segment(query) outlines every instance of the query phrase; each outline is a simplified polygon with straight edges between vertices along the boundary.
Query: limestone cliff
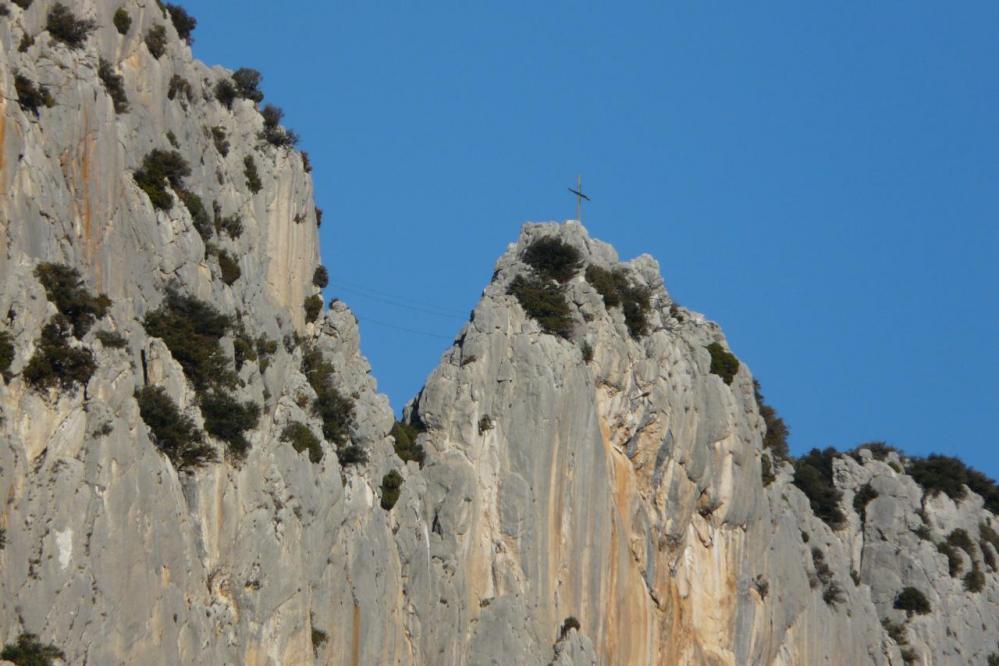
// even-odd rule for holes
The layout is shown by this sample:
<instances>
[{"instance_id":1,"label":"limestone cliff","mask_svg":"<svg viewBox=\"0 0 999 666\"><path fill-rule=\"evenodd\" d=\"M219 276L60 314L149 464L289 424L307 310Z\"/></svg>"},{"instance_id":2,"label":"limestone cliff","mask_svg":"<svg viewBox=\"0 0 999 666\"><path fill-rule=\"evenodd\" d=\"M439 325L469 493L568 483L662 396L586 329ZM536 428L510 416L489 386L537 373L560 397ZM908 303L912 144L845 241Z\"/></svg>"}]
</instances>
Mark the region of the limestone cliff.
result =
<instances>
[{"instance_id":1,"label":"limestone cliff","mask_svg":"<svg viewBox=\"0 0 999 666\"><path fill-rule=\"evenodd\" d=\"M978 664L999 652L999 580L994 572L999 525L977 494L927 493L907 474L898 453L870 450L830 459L844 519L831 528L792 482L794 470L763 445L766 426L745 363L727 381L712 368L711 343L728 348L718 326L673 303L651 257L624 262L576 223L527 225L502 257L472 316L406 412L410 428L399 429L362 356L357 321L340 301L314 320L305 303L320 291L315 208L307 165L242 76L198 62L156 0L80 0L69 7L83 38L50 21L57 2L20 0L0 15L0 332L9 335L13 353L0 388L0 529L0 640L8 644L27 631L58 647L71 664L902 664ZM557 288L566 301L558 335L545 331L510 291L535 273L524 257L544 237L576 249L580 262ZM228 324L215 333L225 366L196 376L198 352L151 323L173 294L215 307ZM138 398L149 387L162 387L217 460L185 466L167 451ZM39 265L78 269L93 316L60 300ZM600 292L586 268L603 269L646 299L641 318ZM68 375L74 350L94 360L81 381L45 384L32 360L63 352L44 377ZM236 435L209 406L220 394L260 412ZM925 594L930 612L909 614L894 606L907 586ZM425 451L422 464L401 445L406 430ZM75 317L87 323L70 331L56 324ZM174 151L189 170L170 167Z\"/></svg>"}]
</instances>

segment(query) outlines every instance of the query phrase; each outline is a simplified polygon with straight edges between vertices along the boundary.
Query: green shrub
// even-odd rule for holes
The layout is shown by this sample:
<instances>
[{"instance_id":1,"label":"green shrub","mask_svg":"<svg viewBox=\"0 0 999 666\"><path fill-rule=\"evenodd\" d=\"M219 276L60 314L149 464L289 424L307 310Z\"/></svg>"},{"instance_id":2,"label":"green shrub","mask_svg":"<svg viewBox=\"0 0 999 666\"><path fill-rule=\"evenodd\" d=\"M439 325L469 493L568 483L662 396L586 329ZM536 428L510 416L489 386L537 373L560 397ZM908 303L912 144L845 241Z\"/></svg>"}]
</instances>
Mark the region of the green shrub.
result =
<instances>
[{"instance_id":1,"label":"green shrub","mask_svg":"<svg viewBox=\"0 0 999 666\"><path fill-rule=\"evenodd\" d=\"M13 3L18 6L23 10L27 10L33 2L33 0L12 0Z\"/></svg>"},{"instance_id":2,"label":"green shrub","mask_svg":"<svg viewBox=\"0 0 999 666\"><path fill-rule=\"evenodd\" d=\"M172 130L167 130L166 137L171 145L175 148L179 148L179 142L175 134Z\"/></svg>"},{"instance_id":3,"label":"green shrub","mask_svg":"<svg viewBox=\"0 0 999 666\"><path fill-rule=\"evenodd\" d=\"M15 90L17 94L19 104L22 109L33 114L36 118L39 117L39 107L50 108L55 105L55 101L45 86L38 86L32 81L26 77L20 74L15 74Z\"/></svg>"},{"instance_id":4,"label":"green shrub","mask_svg":"<svg viewBox=\"0 0 999 666\"><path fill-rule=\"evenodd\" d=\"M128 347L128 341L124 336L117 332L103 330L97 331L95 335L104 347L112 349L122 349Z\"/></svg>"},{"instance_id":5,"label":"green shrub","mask_svg":"<svg viewBox=\"0 0 999 666\"><path fill-rule=\"evenodd\" d=\"M167 32L165 28L162 24L157 24L150 28L145 37L145 43L152 56L157 60L165 54L168 42Z\"/></svg>"},{"instance_id":6,"label":"green shrub","mask_svg":"<svg viewBox=\"0 0 999 666\"><path fill-rule=\"evenodd\" d=\"M339 449L346 445L354 420L354 406L352 401L342 395L333 385L332 379L334 372L332 364L325 360L318 349L312 348L303 353L302 370L317 396L313 403L312 410L315 415L321 418L324 437Z\"/></svg>"},{"instance_id":7,"label":"green shrub","mask_svg":"<svg viewBox=\"0 0 999 666\"><path fill-rule=\"evenodd\" d=\"M862 522L866 521L866 507L870 502L878 497L878 493L872 487L868 482L858 489L854 495L853 502L854 509L860 517Z\"/></svg>"},{"instance_id":8,"label":"green shrub","mask_svg":"<svg viewBox=\"0 0 999 666\"><path fill-rule=\"evenodd\" d=\"M225 108L231 110L234 102L238 95L237 88L230 79L226 78L220 80L216 83L215 90L215 97Z\"/></svg>"},{"instance_id":9,"label":"green shrub","mask_svg":"<svg viewBox=\"0 0 999 666\"><path fill-rule=\"evenodd\" d=\"M397 470L392 470L383 476L381 487L381 500L380 505L385 511L390 511L398 501L404 480L401 474Z\"/></svg>"},{"instance_id":10,"label":"green shrub","mask_svg":"<svg viewBox=\"0 0 999 666\"><path fill-rule=\"evenodd\" d=\"M650 309L650 291L644 287L632 286L624 269L618 268L611 271L595 265L589 265L587 269L585 275L587 281L601 294L606 308L621 306L625 317L626 324L632 337L638 339L647 332L647 315Z\"/></svg>"},{"instance_id":11,"label":"green shrub","mask_svg":"<svg viewBox=\"0 0 999 666\"><path fill-rule=\"evenodd\" d=\"M922 540L930 541L932 539L932 535L930 529L925 525L921 525L912 531Z\"/></svg>"},{"instance_id":12,"label":"green shrub","mask_svg":"<svg viewBox=\"0 0 999 666\"><path fill-rule=\"evenodd\" d=\"M24 33L22 37L18 47L18 51L22 53L26 52L33 46L35 41L33 37L28 33Z\"/></svg>"},{"instance_id":13,"label":"green shrub","mask_svg":"<svg viewBox=\"0 0 999 666\"><path fill-rule=\"evenodd\" d=\"M12 662L18 666L52 666L52 659L65 659L64 652L52 644L44 645L40 642L35 634L29 633L21 633L14 644L6 644L0 654L0 658Z\"/></svg>"},{"instance_id":14,"label":"green shrub","mask_svg":"<svg viewBox=\"0 0 999 666\"><path fill-rule=\"evenodd\" d=\"M240 68L233 73L232 77L237 95L242 98L251 100L255 103L259 103L264 97L263 93L258 89L262 81L262 76L259 71L251 68Z\"/></svg>"},{"instance_id":15,"label":"green shrub","mask_svg":"<svg viewBox=\"0 0 999 666\"><path fill-rule=\"evenodd\" d=\"M592 347L589 342L583 341L581 348L581 353L583 361L588 364L593 360L594 355L594 351Z\"/></svg>"},{"instance_id":16,"label":"green shrub","mask_svg":"<svg viewBox=\"0 0 999 666\"><path fill-rule=\"evenodd\" d=\"M795 472L793 483L808 497L812 511L833 529L839 529L845 525L847 519L839 507L843 495L835 486L833 480L833 461L838 454L832 447L824 450L813 449L806 455L795 461Z\"/></svg>"},{"instance_id":17,"label":"green shrub","mask_svg":"<svg viewBox=\"0 0 999 666\"><path fill-rule=\"evenodd\" d=\"M993 549L984 539L979 543L979 547L982 553L983 560L990 568L993 572L999 570L999 562L996 554L999 550Z\"/></svg>"},{"instance_id":18,"label":"green shrub","mask_svg":"<svg viewBox=\"0 0 999 666\"><path fill-rule=\"evenodd\" d=\"M774 472L772 463L769 455L765 454L761 456L761 481L764 487L766 487L773 483L777 478Z\"/></svg>"},{"instance_id":19,"label":"green shrub","mask_svg":"<svg viewBox=\"0 0 999 666\"><path fill-rule=\"evenodd\" d=\"M89 349L72 347L69 343L70 333L72 326L68 319L62 315L56 314L43 328L34 353L23 370L25 381L33 388L40 391L58 386L65 390L70 390L78 384L85 387L96 370L96 363Z\"/></svg>"},{"instance_id":20,"label":"green shrub","mask_svg":"<svg viewBox=\"0 0 999 666\"><path fill-rule=\"evenodd\" d=\"M304 305L305 313L307 322L312 322L316 321L320 314L323 306L323 298L319 295L313 295L305 298Z\"/></svg>"},{"instance_id":21,"label":"green shrub","mask_svg":"<svg viewBox=\"0 0 999 666\"><path fill-rule=\"evenodd\" d=\"M494 423L491 417L487 414L480 419L478 423L478 431L480 435L493 429L494 427Z\"/></svg>"},{"instance_id":22,"label":"green shrub","mask_svg":"<svg viewBox=\"0 0 999 666\"><path fill-rule=\"evenodd\" d=\"M416 442L420 431L416 426L396 421L392 428L390 434L394 441L394 449L398 457L405 462L412 461L417 462L421 468L425 460L425 451L423 447Z\"/></svg>"},{"instance_id":23,"label":"green shrub","mask_svg":"<svg viewBox=\"0 0 999 666\"><path fill-rule=\"evenodd\" d=\"M263 109L261 113L263 117L263 129L260 135L260 139L265 141L270 144L279 147L292 147L298 143L298 137L296 133L285 128L280 125L284 115L283 110L276 106L268 104Z\"/></svg>"},{"instance_id":24,"label":"green shrub","mask_svg":"<svg viewBox=\"0 0 999 666\"><path fill-rule=\"evenodd\" d=\"M320 207L315 207L314 212L317 224L317 228L320 228L322 223L323 217L323 211Z\"/></svg>"},{"instance_id":25,"label":"green shrub","mask_svg":"<svg viewBox=\"0 0 999 666\"><path fill-rule=\"evenodd\" d=\"M222 215L221 207L216 201L213 205L214 215L214 227L216 231L220 233L224 232L232 238L237 240L243 232L243 225L241 217L236 212L227 217Z\"/></svg>"},{"instance_id":26,"label":"green shrub","mask_svg":"<svg viewBox=\"0 0 999 666\"><path fill-rule=\"evenodd\" d=\"M96 26L95 22L91 20L78 19L63 3L56 3L50 10L47 16L46 29L54 39L65 44L72 49L78 49L82 47L89 34Z\"/></svg>"},{"instance_id":27,"label":"green shrub","mask_svg":"<svg viewBox=\"0 0 999 666\"><path fill-rule=\"evenodd\" d=\"M958 528L952 531L948 536L947 543L952 546L960 548L966 552L970 558L974 559L974 545L966 530Z\"/></svg>"},{"instance_id":28,"label":"green shrub","mask_svg":"<svg viewBox=\"0 0 999 666\"><path fill-rule=\"evenodd\" d=\"M214 126L211 130L214 145L217 151L222 157L226 157L228 155L230 144L227 139L227 134L225 128L221 126Z\"/></svg>"},{"instance_id":29,"label":"green shrub","mask_svg":"<svg viewBox=\"0 0 999 666\"><path fill-rule=\"evenodd\" d=\"M728 351L718 342L713 342L707 346L711 359L710 372L721 377L727 385L731 384L740 367L740 363L736 357Z\"/></svg>"},{"instance_id":30,"label":"green shrub","mask_svg":"<svg viewBox=\"0 0 999 666\"><path fill-rule=\"evenodd\" d=\"M963 580L964 586L966 590L973 593L977 593L984 589L985 583L985 577L976 563L972 569L965 576Z\"/></svg>"},{"instance_id":31,"label":"green shrub","mask_svg":"<svg viewBox=\"0 0 999 666\"><path fill-rule=\"evenodd\" d=\"M172 4L166 4L166 9L179 36L189 45L193 43L192 31L197 27L197 20L191 16L180 6Z\"/></svg>"},{"instance_id":32,"label":"green shrub","mask_svg":"<svg viewBox=\"0 0 999 666\"><path fill-rule=\"evenodd\" d=\"M277 350L277 341L267 338L265 335L261 334L256 341L256 345L259 362L259 369L261 373L265 372L270 362L270 358Z\"/></svg>"},{"instance_id":33,"label":"green shrub","mask_svg":"<svg viewBox=\"0 0 999 666\"><path fill-rule=\"evenodd\" d=\"M337 450L337 456L339 461L342 466L361 464L365 464L368 460L368 456L366 451L357 445L351 444Z\"/></svg>"},{"instance_id":34,"label":"green shrub","mask_svg":"<svg viewBox=\"0 0 999 666\"><path fill-rule=\"evenodd\" d=\"M327 287L329 282L328 270L323 266L318 266L315 270L312 281L313 285L321 289Z\"/></svg>"},{"instance_id":35,"label":"green shrub","mask_svg":"<svg viewBox=\"0 0 999 666\"><path fill-rule=\"evenodd\" d=\"M159 149L155 149L146 155L141 166L134 174L134 178L139 187L148 195L154 208L162 210L171 210L173 203L173 198L167 190L168 186L179 192L184 190L184 179L191 174L190 166L180 153L176 151L167 151Z\"/></svg>"},{"instance_id":36,"label":"green shrub","mask_svg":"<svg viewBox=\"0 0 999 666\"><path fill-rule=\"evenodd\" d=\"M926 458L914 458L909 461L907 472L924 490L932 495L936 495L942 492L952 499L959 500L966 496L965 485L983 498L986 509L999 515L999 486L992 480L980 472L969 467L962 461L957 458L936 454L932 454Z\"/></svg>"},{"instance_id":37,"label":"green shrub","mask_svg":"<svg viewBox=\"0 0 999 666\"><path fill-rule=\"evenodd\" d=\"M111 305L110 299L102 294L96 296L87 290L79 273L76 269L66 265L53 263L41 263L34 269L34 274L44 288L47 298L68 321L76 338L82 338L89 330L96 320L104 317Z\"/></svg>"},{"instance_id":38,"label":"green shrub","mask_svg":"<svg viewBox=\"0 0 999 666\"><path fill-rule=\"evenodd\" d=\"M244 175L246 179L246 183L249 190L254 194L258 193L262 188L262 182L260 179L255 161L252 155L247 155L244 160Z\"/></svg>"},{"instance_id":39,"label":"green shrub","mask_svg":"<svg viewBox=\"0 0 999 666\"><path fill-rule=\"evenodd\" d=\"M759 412L765 423L766 431L763 441L763 446L771 451L777 461L783 461L790 459L789 447L787 441L790 432L789 428L773 407L767 404L759 382L754 378L754 394Z\"/></svg>"},{"instance_id":40,"label":"green shrub","mask_svg":"<svg viewBox=\"0 0 999 666\"><path fill-rule=\"evenodd\" d=\"M199 195L182 188L176 190L178 196L184 204L192 218L192 224L204 241L209 240L212 236L212 230L213 226L202 200Z\"/></svg>"},{"instance_id":41,"label":"green shrub","mask_svg":"<svg viewBox=\"0 0 999 666\"><path fill-rule=\"evenodd\" d=\"M15 358L15 354L14 339L8 330L0 330L0 374L9 381L9 370Z\"/></svg>"},{"instance_id":42,"label":"green shrub","mask_svg":"<svg viewBox=\"0 0 999 666\"><path fill-rule=\"evenodd\" d=\"M581 625L577 618L573 616L566 617L561 626L559 632L559 640L563 640L569 632L569 631L574 629L577 631L581 631Z\"/></svg>"},{"instance_id":43,"label":"green shrub","mask_svg":"<svg viewBox=\"0 0 999 666\"><path fill-rule=\"evenodd\" d=\"M894 608L905 611L907 615L911 617L913 613L924 615L931 612L930 603L924 594L918 589L907 585L897 596L894 603Z\"/></svg>"},{"instance_id":44,"label":"green shrub","mask_svg":"<svg viewBox=\"0 0 999 666\"><path fill-rule=\"evenodd\" d=\"M904 623L896 623L885 617L882 621L882 626L890 638L895 641L898 645L905 645L908 641L906 633L906 627Z\"/></svg>"},{"instance_id":45,"label":"green shrub","mask_svg":"<svg viewBox=\"0 0 999 666\"><path fill-rule=\"evenodd\" d=\"M955 547L950 544L945 542L937 543L938 552L946 556L948 563L949 574L953 577L957 577L963 568L963 562Z\"/></svg>"},{"instance_id":46,"label":"green shrub","mask_svg":"<svg viewBox=\"0 0 999 666\"><path fill-rule=\"evenodd\" d=\"M6 528L0 528L0 550L4 550L6 545Z\"/></svg>"},{"instance_id":47,"label":"green shrub","mask_svg":"<svg viewBox=\"0 0 999 666\"><path fill-rule=\"evenodd\" d=\"M987 658L987 662L988 666L999 666L999 654L995 653L991 653Z\"/></svg>"},{"instance_id":48,"label":"green shrub","mask_svg":"<svg viewBox=\"0 0 999 666\"><path fill-rule=\"evenodd\" d=\"M992 545L995 550L999 553L999 534L987 523L983 521L979 525L979 529L981 538Z\"/></svg>"},{"instance_id":49,"label":"green shrub","mask_svg":"<svg viewBox=\"0 0 999 666\"><path fill-rule=\"evenodd\" d=\"M313 463L318 463L322 461L324 454L320 441L305 424L298 422L292 422L284 427L281 437L282 441L290 442L296 452L300 453L304 451L308 451L309 460Z\"/></svg>"},{"instance_id":50,"label":"green shrub","mask_svg":"<svg viewBox=\"0 0 999 666\"><path fill-rule=\"evenodd\" d=\"M233 283L241 277L241 271L238 262L227 251L220 251L217 258L219 263L223 282L230 287Z\"/></svg>"},{"instance_id":51,"label":"green shrub","mask_svg":"<svg viewBox=\"0 0 999 666\"><path fill-rule=\"evenodd\" d=\"M311 633L311 640L315 654L318 655L318 653L322 648L322 647L328 640L328 636L326 632L313 626Z\"/></svg>"},{"instance_id":52,"label":"green shrub","mask_svg":"<svg viewBox=\"0 0 999 666\"><path fill-rule=\"evenodd\" d=\"M886 461L890 453L894 452L898 455L900 459L904 459L904 456L900 450L882 441L873 441L858 445L848 454L858 462L862 462L863 458L859 455L861 450L866 449L870 452L873 459L880 461Z\"/></svg>"},{"instance_id":53,"label":"green shrub","mask_svg":"<svg viewBox=\"0 0 999 666\"><path fill-rule=\"evenodd\" d=\"M157 309L147 314L144 320L144 327L150 336L160 338L183 369L185 374L197 391L201 392L212 386L231 386L236 380L228 367L229 363L219 342L226 334L232 321L209 304L192 296L183 295L172 289L168 289L164 303Z\"/></svg>"},{"instance_id":54,"label":"green shrub","mask_svg":"<svg viewBox=\"0 0 999 666\"><path fill-rule=\"evenodd\" d=\"M561 283L567 282L575 276L579 269L581 261L580 252L575 248L554 237L544 237L534 241L524 250L523 261L534 269L543 278L556 280Z\"/></svg>"},{"instance_id":55,"label":"green shrub","mask_svg":"<svg viewBox=\"0 0 999 666\"><path fill-rule=\"evenodd\" d=\"M301 155L303 164L303 168L306 173L311 173L313 169L309 156L308 152L302 150Z\"/></svg>"},{"instance_id":56,"label":"green shrub","mask_svg":"<svg viewBox=\"0 0 999 666\"><path fill-rule=\"evenodd\" d=\"M118 8L113 17L113 24L121 35L125 35L129 32L132 22L132 20L128 12L123 8Z\"/></svg>"},{"instance_id":57,"label":"green shrub","mask_svg":"<svg viewBox=\"0 0 999 666\"><path fill-rule=\"evenodd\" d=\"M102 58L100 58L99 63L98 75L104 86L106 91L112 100L114 109L117 114L127 113L129 105L124 88L124 81L122 76L116 74L111 64Z\"/></svg>"},{"instance_id":58,"label":"green shrub","mask_svg":"<svg viewBox=\"0 0 999 666\"><path fill-rule=\"evenodd\" d=\"M627 287L627 279L626 272L619 268L612 271L596 265L592 264L586 268L585 279L602 296L606 309L621 305L620 294L622 287Z\"/></svg>"},{"instance_id":59,"label":"green shrub","mask_svg":"<svg viewBox=\"0 0 999 666\"><path fill-rule=\"evenodd\" d=\"M194 91L191 83L186 79L178 74L174 74L171 78L168 87L168 99L173 100L179 95L183 95L189 103L193 101Z\"/></svg>"},{"instance_id":60,"label":"green shrub","mask_svg":"<svg viewBox=\"0 0 999 666\"><path fill-rule=\"evenodd\" d=\"M526 313L540 325L543 332L569 339L572 332L573 324L569 306L561 289L551 282L534 276L526 277L518 274L509 285L508 294L514 295Z\"/></svg>"},{"instance_id":61,"label":"green shrub","mask_svg":"<svg viewBox=\"0 0 999 666\"><path fill-rule=\"evenodd\" d=\"M203 442L203 434L191 418L183 415L176 404L162 386L145 386L135 394L143 421L150 428L153 442L158 449L167 456L176 469L181 470L200 467L218 459L215 450Z\"/></svg>"},{"instance_id":62,"label":"green shrub","mask_svg":"<svg viewBox=\"0 0 999 666\"><path fill-rule=\"evenodd\" d=\"M226 443L228 452L233 459L240 460L244 459L250 447L250 443L246 438L245 433L255 428L259 420L260 407L251 401L241 403L229 394L218 390L214 390L201 395L200 404L205 423L205 429L209 434Z\"/></svg>"}]
</instances>

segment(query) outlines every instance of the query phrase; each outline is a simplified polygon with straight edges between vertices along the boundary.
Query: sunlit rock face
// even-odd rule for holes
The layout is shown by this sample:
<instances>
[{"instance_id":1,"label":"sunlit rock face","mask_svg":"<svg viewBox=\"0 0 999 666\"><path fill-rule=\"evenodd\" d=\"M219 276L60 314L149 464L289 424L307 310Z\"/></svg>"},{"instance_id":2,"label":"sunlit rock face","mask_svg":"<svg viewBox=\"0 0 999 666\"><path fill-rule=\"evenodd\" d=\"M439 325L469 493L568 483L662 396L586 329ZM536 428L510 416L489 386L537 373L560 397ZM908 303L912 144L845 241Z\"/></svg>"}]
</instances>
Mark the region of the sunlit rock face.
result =
<instances>
[{"instance_id":1,"label":"sunlit rock face","mask_svg":"<svg viewBox=\"0 0 999 666\"><path fill-rule=\"evenodd\" d=\"M45 25L55 2L37 0L0 18L3 94L0 101L0 328L13 336L14 358L0 389L0 526L6 530L0 557L0 641L31 632L64 651L66 663L115 664L781 664L980 664L999 651L999 590L988 533L999 525L973 492L961 501L925 495L891 455L880 461L867 452L833 461L846 523L835 531L815 516L785 464L763 485L764 425L745 363L728 383L711 371L710 343L728 347L719 326L672 302L655 261L646 255L625 263L576 223L528 224L501 258L474 312L406 412L426 453L425 464L400 461L393 448L393 414L361 354L358 324L346 304L336 302L314 322L306 321L305 299L320 292L312 278L319 261L312 183L301 154L260 139L265 122L253 100L237 98L228 109L215 91L232 73L197 62L155 0L75 1L70 11L96 25L78 49L53 39ZM166 342L147 333L142 319L162 304L168 288L201 298L238 323L220 341L237 380L231 395L261 409L244 460L228 456L223 442L205 436L221 460L180 472L158 448L134 396L144 385L160 386L199 429L206 426L200 396ZM23 371L40 347L41 329L58 311L34 271L41 261L74 266L91 292L107 294L113 305L71 347L91 350L97 368L83 387L41 390L29 386ZM541 238L555 238L579 251L580 266L562 286L569 324L563 336L546 333L509 292L514 279L532 275L524 253ZM178 151L190 168L182 189L199 197L210 219L209 233L171 187L172 208L158 211L133 177L151 150ZM332 369L331 384L353 407L345 442L327 441L303 359L315 351ZM650 298L644 329L634 334L621 306L609 306L585 274L590 265L616 271ZM33 111L18 102L15 74L47 88L55 104ZM282 434L296 422L322 441L317 463ZM101 59L121 78L129 109L118 114L99 72ZM923 591L932 611L908 617L894 602L907 585ZM274 342L273 351L237 363L240 333ZM972 547L958 548L956 576L938 546L957 530L968 533ZM403 477L400 499L386 511L382 479L393 469ZM155 58L145 38L159 24L166 30L165 52ZM877 494L858 514L853 495L868 486ZM983 573L982 589L970 591L964 579L972 570ZM222 252L236 260L239 277L223 272ZM118 8L132 19L124 35L114 24ZM365 451L367 462L347 462L350 445ZM104 343L101 332L121 333L123 348ZM251 187L248 158L252 157L261 187ZM222 222L239 217L241 234Z\"/></svg>"}]
</instances>

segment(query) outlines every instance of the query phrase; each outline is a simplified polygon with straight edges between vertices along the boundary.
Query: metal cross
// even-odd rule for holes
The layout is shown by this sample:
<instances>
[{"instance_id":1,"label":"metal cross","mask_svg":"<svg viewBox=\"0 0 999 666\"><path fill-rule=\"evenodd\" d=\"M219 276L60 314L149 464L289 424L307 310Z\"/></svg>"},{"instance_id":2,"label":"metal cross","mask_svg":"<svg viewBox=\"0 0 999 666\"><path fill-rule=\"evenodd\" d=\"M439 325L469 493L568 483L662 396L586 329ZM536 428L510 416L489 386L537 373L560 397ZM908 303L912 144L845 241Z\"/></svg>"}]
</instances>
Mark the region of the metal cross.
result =
<instances>
[{"instance_id":1,"label":"metal cross","mask_svg":"<svg viewBox=\"0 0 999 666\"><path fill-rule=\"evenodd\" d=\"M582 200L590 201L590 199L587 195L583 193L581 183L581 176L577 176L577 189L568 188L570 192L576 195L577 199L577 214L576 219L581 223Z\"/></svg>"}]
</instances>

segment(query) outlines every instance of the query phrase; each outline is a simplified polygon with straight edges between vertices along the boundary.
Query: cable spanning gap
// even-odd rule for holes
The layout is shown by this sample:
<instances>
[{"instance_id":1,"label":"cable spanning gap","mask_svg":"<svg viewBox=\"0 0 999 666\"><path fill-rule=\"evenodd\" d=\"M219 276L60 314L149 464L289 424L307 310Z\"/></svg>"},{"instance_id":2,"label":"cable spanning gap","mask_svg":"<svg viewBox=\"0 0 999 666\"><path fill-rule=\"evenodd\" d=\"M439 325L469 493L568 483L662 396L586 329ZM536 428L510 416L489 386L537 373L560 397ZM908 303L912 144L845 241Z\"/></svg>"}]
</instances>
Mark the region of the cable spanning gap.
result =
<instances>
[{"instance_id":1,"label":"cable spanning gap","mask_svg":"<svg viewBox=\"0 0 999 666\"><path fill-rule=\"evenodd\" d=\"M331 278L330 283L340 289L356 293L364 297L405 308L445 317L456 318L463 320L467 319L467 313L463 313L456 310L431 304L417 302L409 300L405 301L399 300L396 295L367 287L354 283L336 278Z\"/></svg>"},{"instance_id":2,"label":"cable spanning gap","mask_svg":"<svg viewBox=\"0 0 999 666\"><path fill-rule=\"evenodd\" d=\"M379 326L397 330L403 332L451 341L453 341L456 336L448 336L437 333L405 327L371 318L366 316L361 316L354 313L359 322L366 324L373 324Z\"/></svg>"},{"instance_id":3,"label":"cable spanning gap","mask_svg":"<svg viewBox=\"0 0 999 666\"><path fill-rule=\"evenodd\" d=\"M464 321L466 317L462 317L455 314L447 314L439 312L422 307L408 304L392 299L361 293L356 289L349 287L345 287L339 283L333 282L332 284L338 289L343 289L358 297L378 302L395 307L401 308L421 313L454 321Z\"/></svg>"}]
</instances>

